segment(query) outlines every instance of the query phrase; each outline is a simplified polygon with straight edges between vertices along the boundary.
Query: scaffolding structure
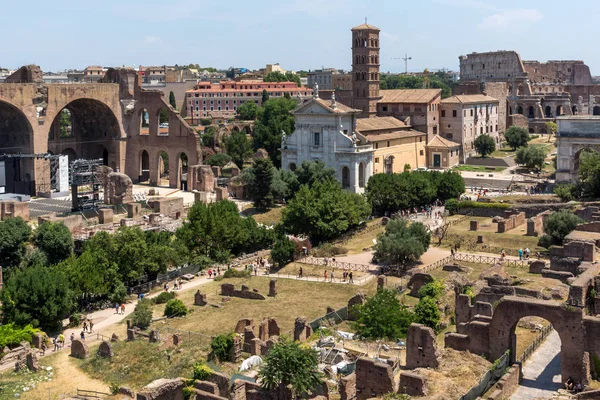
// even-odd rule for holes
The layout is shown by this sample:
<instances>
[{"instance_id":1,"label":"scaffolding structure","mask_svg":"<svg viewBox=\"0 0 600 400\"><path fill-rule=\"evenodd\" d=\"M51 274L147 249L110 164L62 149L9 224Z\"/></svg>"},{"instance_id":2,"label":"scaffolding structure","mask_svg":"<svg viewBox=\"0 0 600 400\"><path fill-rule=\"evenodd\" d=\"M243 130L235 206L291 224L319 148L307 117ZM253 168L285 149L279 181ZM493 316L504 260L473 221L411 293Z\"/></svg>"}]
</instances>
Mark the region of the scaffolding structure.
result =
<instances>
[{"instance_id":1,"label":"scaffolding structure","mask_svg":"<svg viewBox=\"0 0 600 400\"><path fill-rule=\"evenodd\" d=\"M97 168L103 165L103 159L94 159L90 160L84 159L79 159L71 162L70 169L70 179L72 199L72 211L81 211L85 210L96 209L102 202L100 198L100 194L101 184L97 175Z\"/></svg>"},{"instance_id":2,"label":"scaffolding structure","mask_svg":"<svg viewBox=\"0 0 600 400\"><path fill-rule=\"evenodd\" d=\"M13 185L16 192L30 195L34 195L38 193L50 193L53 191L60 192L61 180L60 182L61 169L61 158L67 156L55 155L48 153L34 154L13 153L15 154L0 154L0 162L16 161L19 164L12 167L15 174L19 175L22 167L20 161L25 159L40 160L45 160L50 164L45 169L49 169L49 175L40 174L35 181L22 181L18 178L14 180ZM8 167L6 164L2 173L4 174ZM4 183L4 175L0 179L0 183ZM1 187L5 184L0 184Z\"/></svg>"}]
</instances>

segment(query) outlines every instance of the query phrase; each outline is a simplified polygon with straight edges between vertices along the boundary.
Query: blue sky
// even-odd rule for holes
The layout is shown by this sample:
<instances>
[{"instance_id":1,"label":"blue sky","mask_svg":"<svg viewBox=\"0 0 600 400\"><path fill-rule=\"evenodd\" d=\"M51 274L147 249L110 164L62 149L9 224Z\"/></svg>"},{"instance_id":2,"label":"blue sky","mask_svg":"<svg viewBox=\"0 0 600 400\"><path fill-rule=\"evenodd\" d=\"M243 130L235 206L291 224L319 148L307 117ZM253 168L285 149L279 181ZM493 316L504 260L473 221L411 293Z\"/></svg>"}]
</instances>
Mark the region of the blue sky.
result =
<instances>
[{"instance_id":1,"label":"blue sky","mask_svg":"<svg viewBox=\"0 0 600 400\"><path fill-rule=\"evenodd\" d=\"M600 2L593 0L564 1L560 0L501 1L481 0L251 0L105 0L101 1L47 0L31 0L24 4L6 1L2 6L0 66L12 68L34 62L46 70L83 67L94 64L107 66L181 64L193 63L221 68L233 66L259 68L266 64L279 62L286 69L315 69L323 66L350 69L350 28L364 22L364 18L381 29L381 71L404 71L404 62L400 59L406 52L410 56L409 71L444 68L458 70L458 56L475 51L516 50L524 60L583 59L590 67L593 75L600 75L600 55L596 45L600 32Z\"/></svg>"}]
</instances>

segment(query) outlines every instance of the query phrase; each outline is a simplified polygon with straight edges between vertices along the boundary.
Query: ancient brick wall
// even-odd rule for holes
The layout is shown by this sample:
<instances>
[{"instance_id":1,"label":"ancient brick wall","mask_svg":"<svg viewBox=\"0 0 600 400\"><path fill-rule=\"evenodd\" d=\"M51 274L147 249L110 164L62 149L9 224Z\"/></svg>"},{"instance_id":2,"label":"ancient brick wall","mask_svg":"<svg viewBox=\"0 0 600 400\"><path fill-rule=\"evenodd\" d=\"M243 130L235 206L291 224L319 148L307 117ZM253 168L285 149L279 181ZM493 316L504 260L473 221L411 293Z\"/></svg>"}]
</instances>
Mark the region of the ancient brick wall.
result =
<instances>
[{"instance_id":1,"label":"ancient brick wall","mask_svg":"<svg viewBox=\"0 0 600 400\"><path fill-rule=\"evenodd\" d=\"M515 228L525 223L525 213L521 212L517 214L511 215L503 220L498 222L498 233L503 233L507 231Z\"/></svg>"},{"instance_id":2,"label":"ancient brick wall","mask_svg":"<svg viewBox=\"0 0 600 400\"><path fill-rule=\"evenodd\" d=\"M562 246L554 246L550 249L551 261L551 269L555 269L554 267L553 258L563 258L570 257L580 259L583 261L595 262L595 245L591 243L579 241L571 241Z\"/></svg>"},{"instance_id":3,"label":"ancient brick wall","mask_svg":"<svg viewBox=\"0 0 600 400\"><path fill-rule=\"evenodd\" d=\"M355 371L356 377L356 400L364 400L383 395L387 393L396 391L396 385L394 381L392 369L390 365L366 358L359 358L356 363L356 367Z\"/></svg>"},{"instance_id":4,"label":"ancient brick wall","mask_svg":"<svg viewBox=\"0 0 600 400\"><path fill-rule=\"evenodd\" d=\"M489 96L499 100L498 113L498 131L500 135L503 135L507 127L508 119L507 104L508 88L508 84L505 82L485 82L483 92Z\"/></svg>"},{"instance_id":5,"label":"ancient brick wall","mask_svg":"<svg viewBox=\"0 0 600 400\"><path fill-rule=\"evenodd\" d=\"M437 350L437 347L434 330L421 324L412 323L408 329L406 345L406 366L408 369L423 368L437 368L439 365L439 358L440 356Z\"/></svg>"},{"instance_id":6,"label":"ancient brick wall","mask_svg":"<svg viewBox=\"0 0 600 400\"><path fill-rule=\"evenodd\" d=\"M521 369L520 364L514 364L508 371L506 374L504 374L494 387L491 388L487 397L488 400L499 400L508 399L516 389L518 387L521 380Z\"/></svg>"},{"instance_id":7,"label":"ancient brick wall","mask_svg":"<svg viewBox=\"0 0 600 400\"><path fill-rule=\"evenodd\" d=\"M180 217L183 212L183 198L181 197L165 198L167 197L162 197L158 198L153 198L147 201L149 206L153 211L158 213L172 217Z\"/></svg>"},{"instance_id":8,"label":"ancient brick wall","mask_svg":"<svg viewBox=\"0 0 600 400\"><path fill-rule=\"evenodd\" d=\"M248 299L261 300L266 300L265 296L255 290L251 291L247 286L243 285L242 286L241 290L237 290L233 284L221 284L221 295L223 296L236 297Z\"/></svg>"},{"instance_id":9,"label":"ancient brick wall","mask_svg":"<svg viewBox=\"0 0 600 400\"><path fill-rule=\"evenodd\" d=\"M0 220L4 220L8 218L14 218L19 217L26 221L30 220L29 206L29 202L7 201L0 201Z\"/></svg>"}]
</instances>

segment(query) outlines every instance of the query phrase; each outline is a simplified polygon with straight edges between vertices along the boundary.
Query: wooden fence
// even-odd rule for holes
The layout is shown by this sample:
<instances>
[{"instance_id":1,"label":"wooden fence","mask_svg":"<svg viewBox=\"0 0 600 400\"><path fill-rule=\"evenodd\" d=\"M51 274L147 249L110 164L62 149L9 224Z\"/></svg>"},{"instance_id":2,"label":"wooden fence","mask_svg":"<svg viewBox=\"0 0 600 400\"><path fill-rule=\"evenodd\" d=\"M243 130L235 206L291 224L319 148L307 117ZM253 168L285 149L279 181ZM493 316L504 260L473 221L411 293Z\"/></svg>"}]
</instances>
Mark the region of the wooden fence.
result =
<instances>
[{"instance_id":1,"label":"wooden fence","mask_svg":"<svg viewBox=\"0 0 600 400\"><path fill-rule=\"evenodd\" d=\"M533 342L524 352L517 360L517 362L522 363L526 361L544 341L547 337L553 330L553 326L551 325L543 327L539 335L537 335Z\"/></svg>"},{"instance_id":2,"label":"wooden fence","mask_svg":"<svg viewBox=\"0 0 600 400\"><path fill-rule=\"evenodd\" d=\"M474 263L493 265L501 261L507 266L518 267L529 267L529 260L517 260L497 257L477 254L459 253L455 253L453 256L451 255L427 265L418 268L418 272L429 272L450 263L457 261L462 261Z\"/></svg>"},{"instance_id":3,"label":"wooden fence","mask_svg":"<svg viewBox=\"0 0 600 400\"><path fill-rule=\"evenodd\" d=\"M298 263L312 265L322 266L355 271L368 271L371 266L366 264L359 264L340 261L335 261L330 260L326 263L324 259L311 257L306 257L295 261Z\"/></svg>"}]
</instances>

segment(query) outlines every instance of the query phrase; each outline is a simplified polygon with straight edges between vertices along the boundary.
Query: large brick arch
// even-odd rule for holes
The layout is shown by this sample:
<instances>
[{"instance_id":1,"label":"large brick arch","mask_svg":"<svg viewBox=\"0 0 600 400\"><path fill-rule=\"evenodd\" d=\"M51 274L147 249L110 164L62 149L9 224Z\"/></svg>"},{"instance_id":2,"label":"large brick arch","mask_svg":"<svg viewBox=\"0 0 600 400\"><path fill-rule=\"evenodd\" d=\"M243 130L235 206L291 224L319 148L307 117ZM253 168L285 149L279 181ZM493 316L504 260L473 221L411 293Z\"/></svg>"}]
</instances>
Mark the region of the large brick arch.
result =
<instances>
[{"instance_id":1,"label":"large brick arch","mask_svg":"<svg viewBox=\"0 0 600 400\"><path fill-rule=\"evenodd\" d=\"M490 359L497 359L507 350L511 350L511 361L515 361L516 338L515 329L518 322L522 317L535 316L543 318L550 322L561 338L561 368L562 380L565 381L569 376L578 381L585 379L584 362L584 331L582 325L582 313L580 309L567 308L562 304L557 302L511 296L505 296L498 304L493 313L492 321L489 328L489 353Z\"/></svg>"}]
</instances>

